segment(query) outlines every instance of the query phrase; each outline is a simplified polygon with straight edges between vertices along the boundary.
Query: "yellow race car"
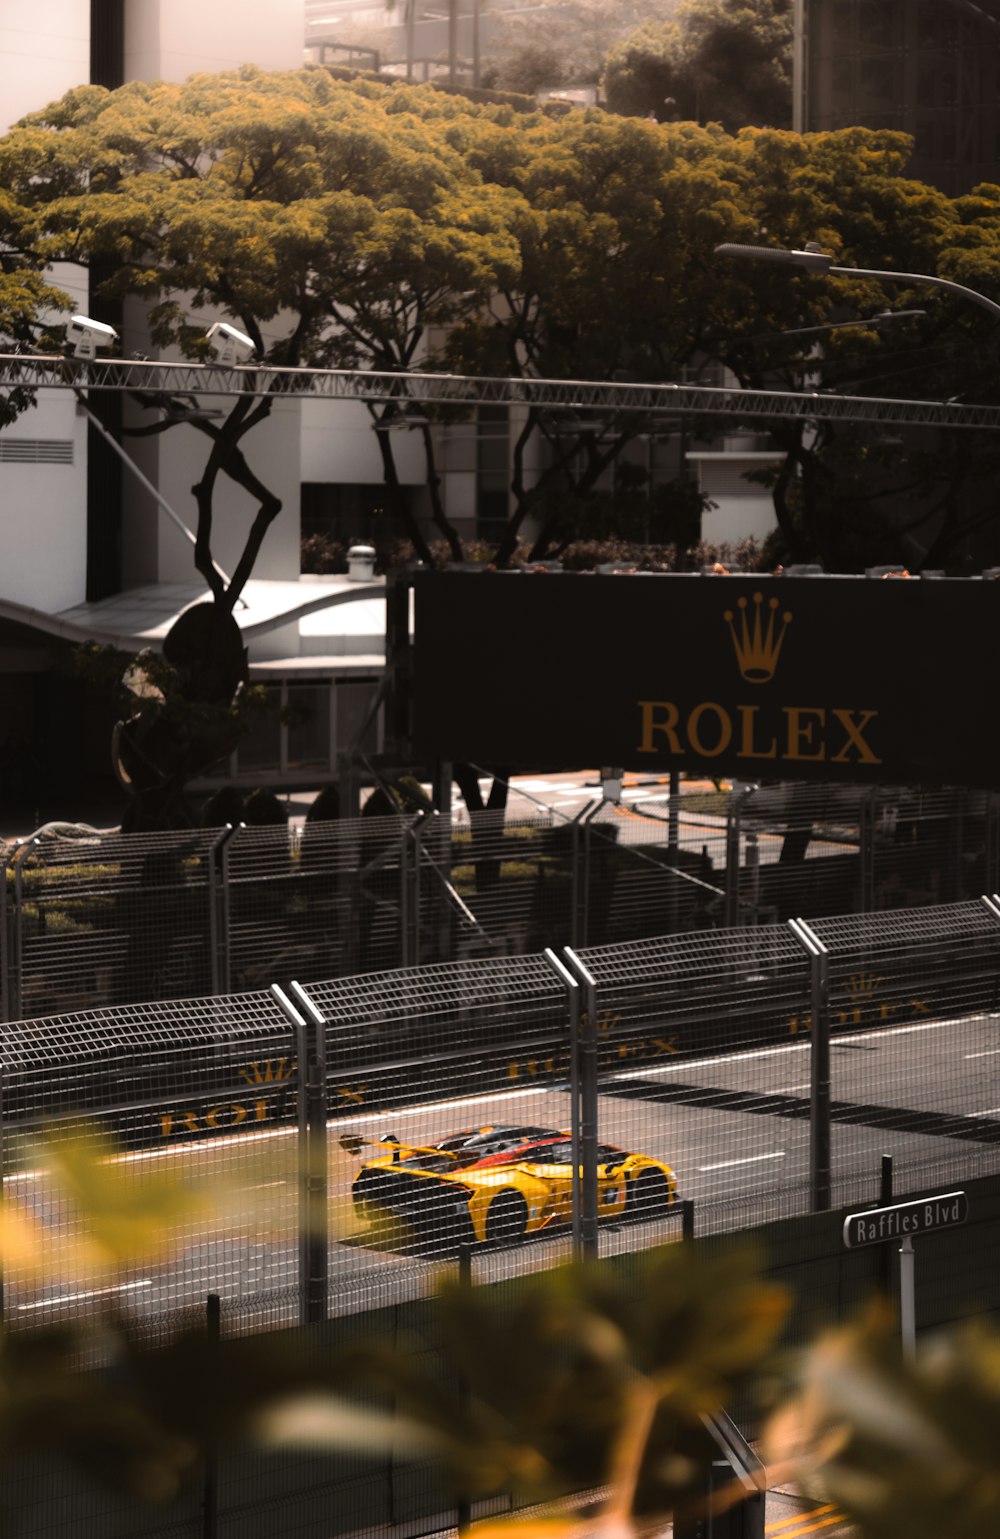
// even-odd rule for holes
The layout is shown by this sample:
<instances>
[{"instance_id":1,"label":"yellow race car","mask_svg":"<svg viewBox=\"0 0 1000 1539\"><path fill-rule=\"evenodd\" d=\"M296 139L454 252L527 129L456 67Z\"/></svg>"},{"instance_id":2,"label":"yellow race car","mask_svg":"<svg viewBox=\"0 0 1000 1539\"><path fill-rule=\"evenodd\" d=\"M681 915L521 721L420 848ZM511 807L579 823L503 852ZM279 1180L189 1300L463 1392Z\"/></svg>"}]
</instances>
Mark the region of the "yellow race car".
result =
<instances>
[{"instance_id":1,"label":"yellow race car","mask_svg":"<svg viewBox=\"0 0 1000 1539\"><path fill-rule=\"evenodd\" d=\"M492 1125L458 1132L429 1147L403 1144L389 1133L379 1142L386 1152L364 1162L352 1186L352 1197L359 1216L376 1225L394 1221L423 1241L434 1239L439 1243L486 1242L506 1246L572 1220L572 1143L569 1133L540 1127ZM598 1210L600 1219L659 1216L678 1200L674 1170L655 1159L602 1144L598 1146Z\"/></svg>"}]
</instances>

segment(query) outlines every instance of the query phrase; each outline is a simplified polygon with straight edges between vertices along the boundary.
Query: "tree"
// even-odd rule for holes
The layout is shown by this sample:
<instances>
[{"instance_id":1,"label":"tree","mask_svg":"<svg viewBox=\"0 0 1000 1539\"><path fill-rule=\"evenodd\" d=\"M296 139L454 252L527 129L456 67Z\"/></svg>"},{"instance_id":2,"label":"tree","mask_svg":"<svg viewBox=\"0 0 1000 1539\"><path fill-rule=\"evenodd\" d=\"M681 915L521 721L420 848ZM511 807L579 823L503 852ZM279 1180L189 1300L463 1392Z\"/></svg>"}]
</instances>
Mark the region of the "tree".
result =
<instances>
[{"instance_id":1,"label":"tree","mask_svg":"<svg viewBox=\"0 0 1000 1539\"><path fill-rule=\"evenodd\" d=\"M249 68L221 76L199 76L182 86L136 81L113 92L86 86L27 119L0 142L0 173L33 214L47 257L110 266L103 294L146 300L152 341L204 360L208 353L198 312L225 315L252 339L261 360L286 366L339 362L405 370L413 365L430 326L444 326L503 278L515 251L503 232L503 209L434 126L412 109L407 93L335 82L322 70L270 75ZM248 459L244 441L272 411L273 394L238 397L216 421L196 401L158 393L141 397L143 407L163 414L137 432L159 434L184 421L209 440L206 462L193 492L197 508L195 561L212 601L186 614L164 642L164 663L137 676L136 708L120 727L117 749L122 774L138 798L135 827L189 821L180 795L189 777L221 756L239 722L232 701L247 673L234 610L281 504ZM213 497L223 475L242 487L256 510L230 579L223 576L213 557ZM422 555L430 554L395 477L388 430L395 407L374 412L393 507Z\"/></svg>"},{"instance_id":2,"label":"tree","mask_svg":"<svg viewBox=\"0 0 1000 1539\"><path fill-rule=\"evenodd\" d=\"M487 60L487 78L490 84L533 93L540 88L564 85L598 84L610 48L642 22L648 12L638 0L564 0L552 5L509 10L496 18L491 33L491 51ZM678 0L660 0L660 10L671 11Z\"/></svg>"},{"instance_id":3,"label":"tree","mask_svg":"<svg viewBox=\"0 0 1000 1539\"><path fill-rule=\"evenodd\" d=\"M7 189L0 185L0 344L6 349L35 346L44 331L47 317L49 326L56 322L56 314L71 307L70 297L50 283L45 271L45 260L37 245L30 211ZM0 395L0 428L5 427L34 402L34 392L15 386Z\"/></svg>"},{"instance_id":4,"label":"tree","mask_svg":"<svg viewBox=\"0 0 1000 1539\"><path fill-rule=\"evenodd\" d=\"M591 111L555 120L539 117L525 121L513 145L482 132L467 148L487 178L516 188L528 208L514 224L521 252L518 286L498 289L489 307L455 328L451 345L456 367L483 373L542 378L670 380L697 356L711 311L711 250L733 196L734 143L719 131L680 125L668 131ZM609 413L599 420L532 407L515 420L512 487L516 504L494 557L499 566L508 563L529 516L538 520L533 557L571 537L576 512L637 436L655 427L634 414Z\"/></svg>"},{"instance_id":5,"label":"tree","mask_svg":"<svg viewBox=\"0 0 1000 1539\"><path fill-rule=\"evenodd\" d=\"M791 118L792 0L683 0L668 20L648 21L609 52L604 75L604 86L609 109L629 115L654 115L659 122L689 118L700 123L718 121L732 133L746 126L787 127Z\"/></svg>"},{"instance_id":6,"label":"tree","mask_svg":"<svg viewBox=\"0 0 1000 1539\"><path fill-rule=\"evenodd\" d=\"M904 289L874 280L830 278L734 262L719 274L717 351L743 385L822 389L896 398L996 400L996 381L988 335L997 329L978 307L923 284ZM985 554L1000 530L993 488L998 447L992 434L925 433L801 422L773 424L772 433L786 458L771 479L783 559L820 560L832 571L854 571L891 561L911 567L953 565L972 548ZM900 134L853 129L804 137L761 131L740 135L747 189L727 239L759 244L798 245L813 235L846 267L951 274L983 293L997 292L996 188L966 205L904 175L911 142ZM857 324L892 305L909 315L895 323Z\"/></svg>"},{"instance_id":7,"label":"tree","mask_svg":"<svg viewBox=\"0 0 1000 1539\"><path fill-rule=\"evenodd\" d=\"M915 1364L903 1359L893 1309L876 1297L858 1321L822 1331L793 1351L779 1340L792 1299L763 1273L754 1248L733 1237L659 1247L618 1268L613 1261L559 1268L509 1281L499 1288L443 1281L421 1331L393 1333L392 1346L356 1332L287 1331L219 1341L195 1327L152 1345L110 1301L124 1265L150 1271L212 1225L286 1233L287 1202L261 1208L261 1181L279 1189L295 1177L293 1143L268 1144L265 1164L240 1151L240 1179L206 1178L198 1164L149 1166L139 1184L106 1141L66 1126L31 1151L32 1168L58 1200L81 1216L73 1252L25 1205L8 1196L0 1207L0 1258L17 1273L92 1291L89 1309L54 1327L30 1325L5 1333L0 1352L5 1457L13 1461L40 1453L135 1502L136 1531L152 1503L169 1523L173 1497L203 1480L208 1461L224 1453L345 1452L375 1461L402 1455L443 1471L464 1498L514 1492L520 1505L557 1498L555 1512L516 1511L478 1526L491 1539L556 1539L613 1532L634 1539L682 1516L692 1524L746 1496L735 1480L706 1500L707 1466L718 1451L704 1437L703 1420L739 1400L746 1407L766 1382L771 1403L762 1441L766 1485L797 1483L838 1507L860 1539L993 1539L1000 1521L995 1449L1000 1432L1000 1337L987 1322L975 1319L924 1342ZM97 1357L106 1371L82 1370Z\"/></svg>"}]
</instances>

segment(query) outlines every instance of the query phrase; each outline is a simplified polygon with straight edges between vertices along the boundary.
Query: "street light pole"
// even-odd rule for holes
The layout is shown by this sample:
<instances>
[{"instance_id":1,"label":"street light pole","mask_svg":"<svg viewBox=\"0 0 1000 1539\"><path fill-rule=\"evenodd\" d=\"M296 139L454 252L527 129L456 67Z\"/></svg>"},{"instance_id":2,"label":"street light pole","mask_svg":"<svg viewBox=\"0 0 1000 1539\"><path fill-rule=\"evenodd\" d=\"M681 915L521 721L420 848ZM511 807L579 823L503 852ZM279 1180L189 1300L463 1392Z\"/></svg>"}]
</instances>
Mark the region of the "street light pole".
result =
<instances>
[{"instance_id":1,"label":"street light pole","mask_svg":"<svg viewBox=\"0 0 1000 1539\"><path fill-rule=\"evenodd\" d=\"M832 254L823 251L816 242L809 241L802 249L777 248L724 242L715 248L715 254L739 260L751 260L792 267L825 274L903 284L924 284L944 289L978 305L994 315L1000 317L1000 305L977 291L937 275L846 267L834 264Z\"/></svg>"}]
</instances>

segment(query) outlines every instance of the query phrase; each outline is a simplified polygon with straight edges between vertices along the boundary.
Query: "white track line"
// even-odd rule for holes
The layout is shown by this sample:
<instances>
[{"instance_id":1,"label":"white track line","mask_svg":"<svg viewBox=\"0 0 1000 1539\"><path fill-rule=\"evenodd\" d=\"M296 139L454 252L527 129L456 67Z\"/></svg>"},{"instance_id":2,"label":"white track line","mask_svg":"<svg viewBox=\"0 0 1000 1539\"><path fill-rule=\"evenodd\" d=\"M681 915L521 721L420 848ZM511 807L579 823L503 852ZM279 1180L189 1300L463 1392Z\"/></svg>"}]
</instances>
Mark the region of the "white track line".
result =
<instances>
[{"instance_id":1,"label":"white track line","mask_svg":"<svg viewBox=\"0 0 1000 1539\"><path fill-rule=\"evenodd\" d=\"M786 1151L779 1151L761 1155L722 1162L715 1164L696 1167L699 1173L703 1173L770 1160L773 1160L786 1157Z\"/></svg>"}]
</instances>

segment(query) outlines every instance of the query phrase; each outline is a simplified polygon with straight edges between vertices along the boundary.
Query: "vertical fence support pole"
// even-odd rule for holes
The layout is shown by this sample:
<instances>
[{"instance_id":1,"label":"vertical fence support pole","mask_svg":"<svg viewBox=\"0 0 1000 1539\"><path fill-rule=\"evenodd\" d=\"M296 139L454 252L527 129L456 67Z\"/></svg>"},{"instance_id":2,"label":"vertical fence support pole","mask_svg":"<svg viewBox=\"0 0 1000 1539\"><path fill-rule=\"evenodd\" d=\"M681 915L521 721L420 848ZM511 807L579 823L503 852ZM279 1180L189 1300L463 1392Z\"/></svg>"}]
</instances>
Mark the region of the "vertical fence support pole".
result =
<instances>
[{"instance_id":1,"label":"vertical fence support pole","mask_svg":"<svg viewBox=\"0 0 1000 1539\"><path fill-rule=\"evenodd\" d=\"M8 1019L21 1019L23 1012L23 992L24 912L22 867L32 848L38 844L37 838L20 842L13 861L14 885L12 940L8 962L9 968L9 998L10 1014Z\"/></svg>"},{"instance_id":2,"label":"vertical fence support pole","mask_svg":"<svg viewBox=\"0 0 1000 1539\"><path fill-rule=\"evenodd\" d=\"M672 769L669 776L668 824L668 857L672 869L676 872L680 864L679 836L680 832L680 772ZM679 917L680 879L676 874L671 884L668 908L668 931L673 934L678 928Z\"/></svg>"},{"instance_id":3,"label":"vertical fence support pole","mask_svg":"<svg viewBox=\"0 0 1000 1539\"><path fill-rule=\"evenodd\" d=\"M203 1539L217 1539L218 1529L218 1452L214 1418L209 1417L205 1451L205 1465L203 1487ZM207 1349L210 1359L217 1359L221 1335L221 1312L219 1295L213 1293L206 1297L206 1323ZM213 1371L208 1381L214 1384L216 1380L217 1365L213 1362Z\"/></svg>"},{"instance_id":4,"label":"vertical fence support pole","mask_svg":"<svg viewBox=\"0 0 1000 1539\"><path fill-rule=\"evenodd\" d=\"M986 831L985 849L986 855L985 888L989 892L995 892L1000 886L1000 794L990 791L987 796Z\"/></svg>"},{"instance_id":5,"label":"vertical fence support pole","mask_svg":"<svg viewBox=\"0 0 1000 1539\"><path fill-rule=\"evenodd\" d=\"M829 1003L828 951L806 922L798 917L788 921L789 928L810 958L811 989L810 1183L812 1211L824 1211L830 1209L832 1190L830 1026Z\"/></svg>"},{"instance_id":6,"label":"vertical fence support pole","mask_svg":"<svg viewBox=\"0 0 1000 1539\"><path fill-rule=\"evenodd\" d=\"M881 1161L879 1207L884 1208L891 1205L893 1198L893 1156L883 1154ZM882 1292L888 1297L890 1292L892 1271L892 1259L889 1245L881 1245L879 1249L879 1282Z\"/></svg>"},{"instance_id":7,"label":"vertical fence support pole","mask_svg":"<svg viewBox=\"0 0 1000 1539\"><path fill-rule=\"evenodd\" d=\"M0 1060L0 1206L6 1203L6 1182L7 1158L5 1110L5 1068ZM2 1254L0 1254L0 1325L3 1321L5 1316L6 1302L5 1271Z\"/></svg>"},{"instance_id":8,"label":"vertical fence support pole","mask_svg":"<svg viewBox=\"0 0 1000 1539\"><path fill-rule=\"evenodd\" d=\"M399 865L400 899L399 904L400 926L400 961L403 968L412 966L411 924L411 899L409 873L411 845L410 836L410 827L407 825L402 828L398 855Z\"/></svg>"},{"instance_id":9,"label":"vertical fence support pole","mask_svg":"<svg viewBox=\"0 0 1000 1539\"><path fill-rule=\"evenodd\" d=\"M725 927L730 928L738 927L740 919L740 857L741 835L741 801L739 798L727 813L726 844Z\"/></svg>"},{"instance_id":10,"label":"vertical fence support pole","mask_svg":"<svg viewBox=\"0 0 1000 1539\"><path fill-rule=\"evenodd\" d=\"M859 822L859 906L861 912L867 913L874 910L876 865L875 859L876 793L873 788L862 795Z\"/></svg>"},{"instance_id":11,"label":"vertical fence support pole","mask_svg":"<svg viewBox=\"0 0 1000 1539\"><path fill-rule=\"evenodd\" d=\"M581 1082L580 1049L580 984L551 949L547 947L543 955L564 986L567 998L570 1059L571 1137L572 1173L572 1242L574 1261L583 1258L583 1216L582 1183L583 1154L581 1136L580 1086Z\"/></svg>"},{"instance_id":12,"label":"vertical fence support pole","mask_svg":"<svg viewBox=\"0 0 1000 1539\"><path fill-rule=\"evenodd\" d=\"M13 958L15 949L14 922L14 905L10 888L12 884L12 868L20 848L21 840L16 840L7 850L0 873L0 950L0 1020L9 1021L16 1018L13 1012L12 985Z\"/></svg>"},{"instance_id":13,"label":"vertical fence support pole","mask_svg":"<svg viewBox=\"0 0 1000 1539\"><path fill-rule=\"evenodd\" d=\"M231 993L231 923L228 851L228 844L236 832L235 825L227 824L211 847L208 859L211 993L215 996Z\"/></svg>"},{"instance_id":14,"label":"vertical fence support pole","mask_svg":"<svg viewBox=\"0 0 1000 1539\"><path fill-rule=\"evenodd\" d=\"M405 832L404 843L410 846L409 910L408 925L409 940L405 949L409 960L406 965L419 966L421 961L422 906L421 899L421 875L423 862L423 840L428 831L440 829L440 815L436 808L428 812L421 813ZM448 838L450 844L450 819Z\"/></svg>"},{"instance_id":15,"label":"vertical fence support pole","mask_svg":"<svg viewBox=\"0 0 1000 1539\"><path fill-rule=\"evenodd\" d=\"M572 946L583 945L579 918L582 853L582 832L579 822L575 821L571 826L571 860L572 864L571 889L570 938Z\"/></svg>"},{"instance_id":16,"label":"vertical fence support pole","mask_svg":"<svg viewBox=\"0 0 1000 1539\"><path fill-rule=\"evenodd\" d=\"M458 1283L463 1290L472 1288L471 1247L466 1243L459 1245L457 1272ZM471 1525L471 1501L467 1489L463 1488L456 1501L456 1527L459 1535L466 1533ZM470 1401L470 1391L468 1381L464 1374L460 1374L457 1385L459 1417L463 1425L467 1419Z\"/></svg>"},{"instance_id":17,"label":"vertical fence support pole","mask_svg":"<svg viewBox=\"0 0 1000 1539\"><path fill-rule=\"evenodd\" d=\"M752 926L758 924L760 903L760 860L759 835L751 832L747 837L746 861L748 882L748 905L747 922Z\"/></svg>"},{"instance_id":18,"label":"vertical fence support pole","mask_svg":"<svg viewBox=\"0 0 1000 1539\"><path fill-rule=\"evenodd\" d=\"M337 767L337 779L340 801L340 816L344 819L354 820L360 816L361 809L360 800L360 783L355 756L349 752L338 752L336 757Z\"/></svg>"},{"instance_id":19,"label":"vertical fence support pole","mask_svg":"<svg viewBox=\"0 0 1000 1539\"><path fill-rule=\"evenodd\" d=\"M903 1356L906 1362L911 1364L915 1361L916 1353L915 1280L915 1257L912 1238L908 1234L903 1240L899 1250L900 1266L900 1319Z\"/></svg>"},{"instance_id":20,"label":"vertical fence support pole","mask_svg":"<svg viewBox=\"0 0 1000 1539\"><path fill-rule=\"evenodd\" d=\"M326 1100L325 1071L325 1021L298 982L289 986L296 997L294 1004L278 985L271 985L270 994L295 1032L298 1092L299 1169L299 1247L300 1324L307 1325L327 1319L328 1249Z\"/></svg>"},{"instance_id":21,"label":"vertical fence support pole","mask_svg":"<svg viewBox=\"0 0 1000 1539\"><path fill-rule=\"evenodd\" d=\"M300 983L291 981L290 992L306 1023L307 1067L304 1090L307 1109L308 1139L306 1177L307 1195L307 1232L306 1303L308 1324L326 1321L328 1309L329 1251L327 1101L326 1086L326 1019Z\"/></svg>"},{"instance_id":22,"label":"vertical fence support pole","mask_svg":"<svg viewBox=\"0 0 1000 1539\"><path fill-rule=\"evenodd\" d=\"M597 1171L598 1118L597 1067L597 982L572 948L564 948L564 955L569 966L583 986L585 1008L580 1017L578 1036L581 1176L581 1215L580 1250L584 1259L595 1259L598 1254L598 1194Z\"/></svg>"}]
</instances>

